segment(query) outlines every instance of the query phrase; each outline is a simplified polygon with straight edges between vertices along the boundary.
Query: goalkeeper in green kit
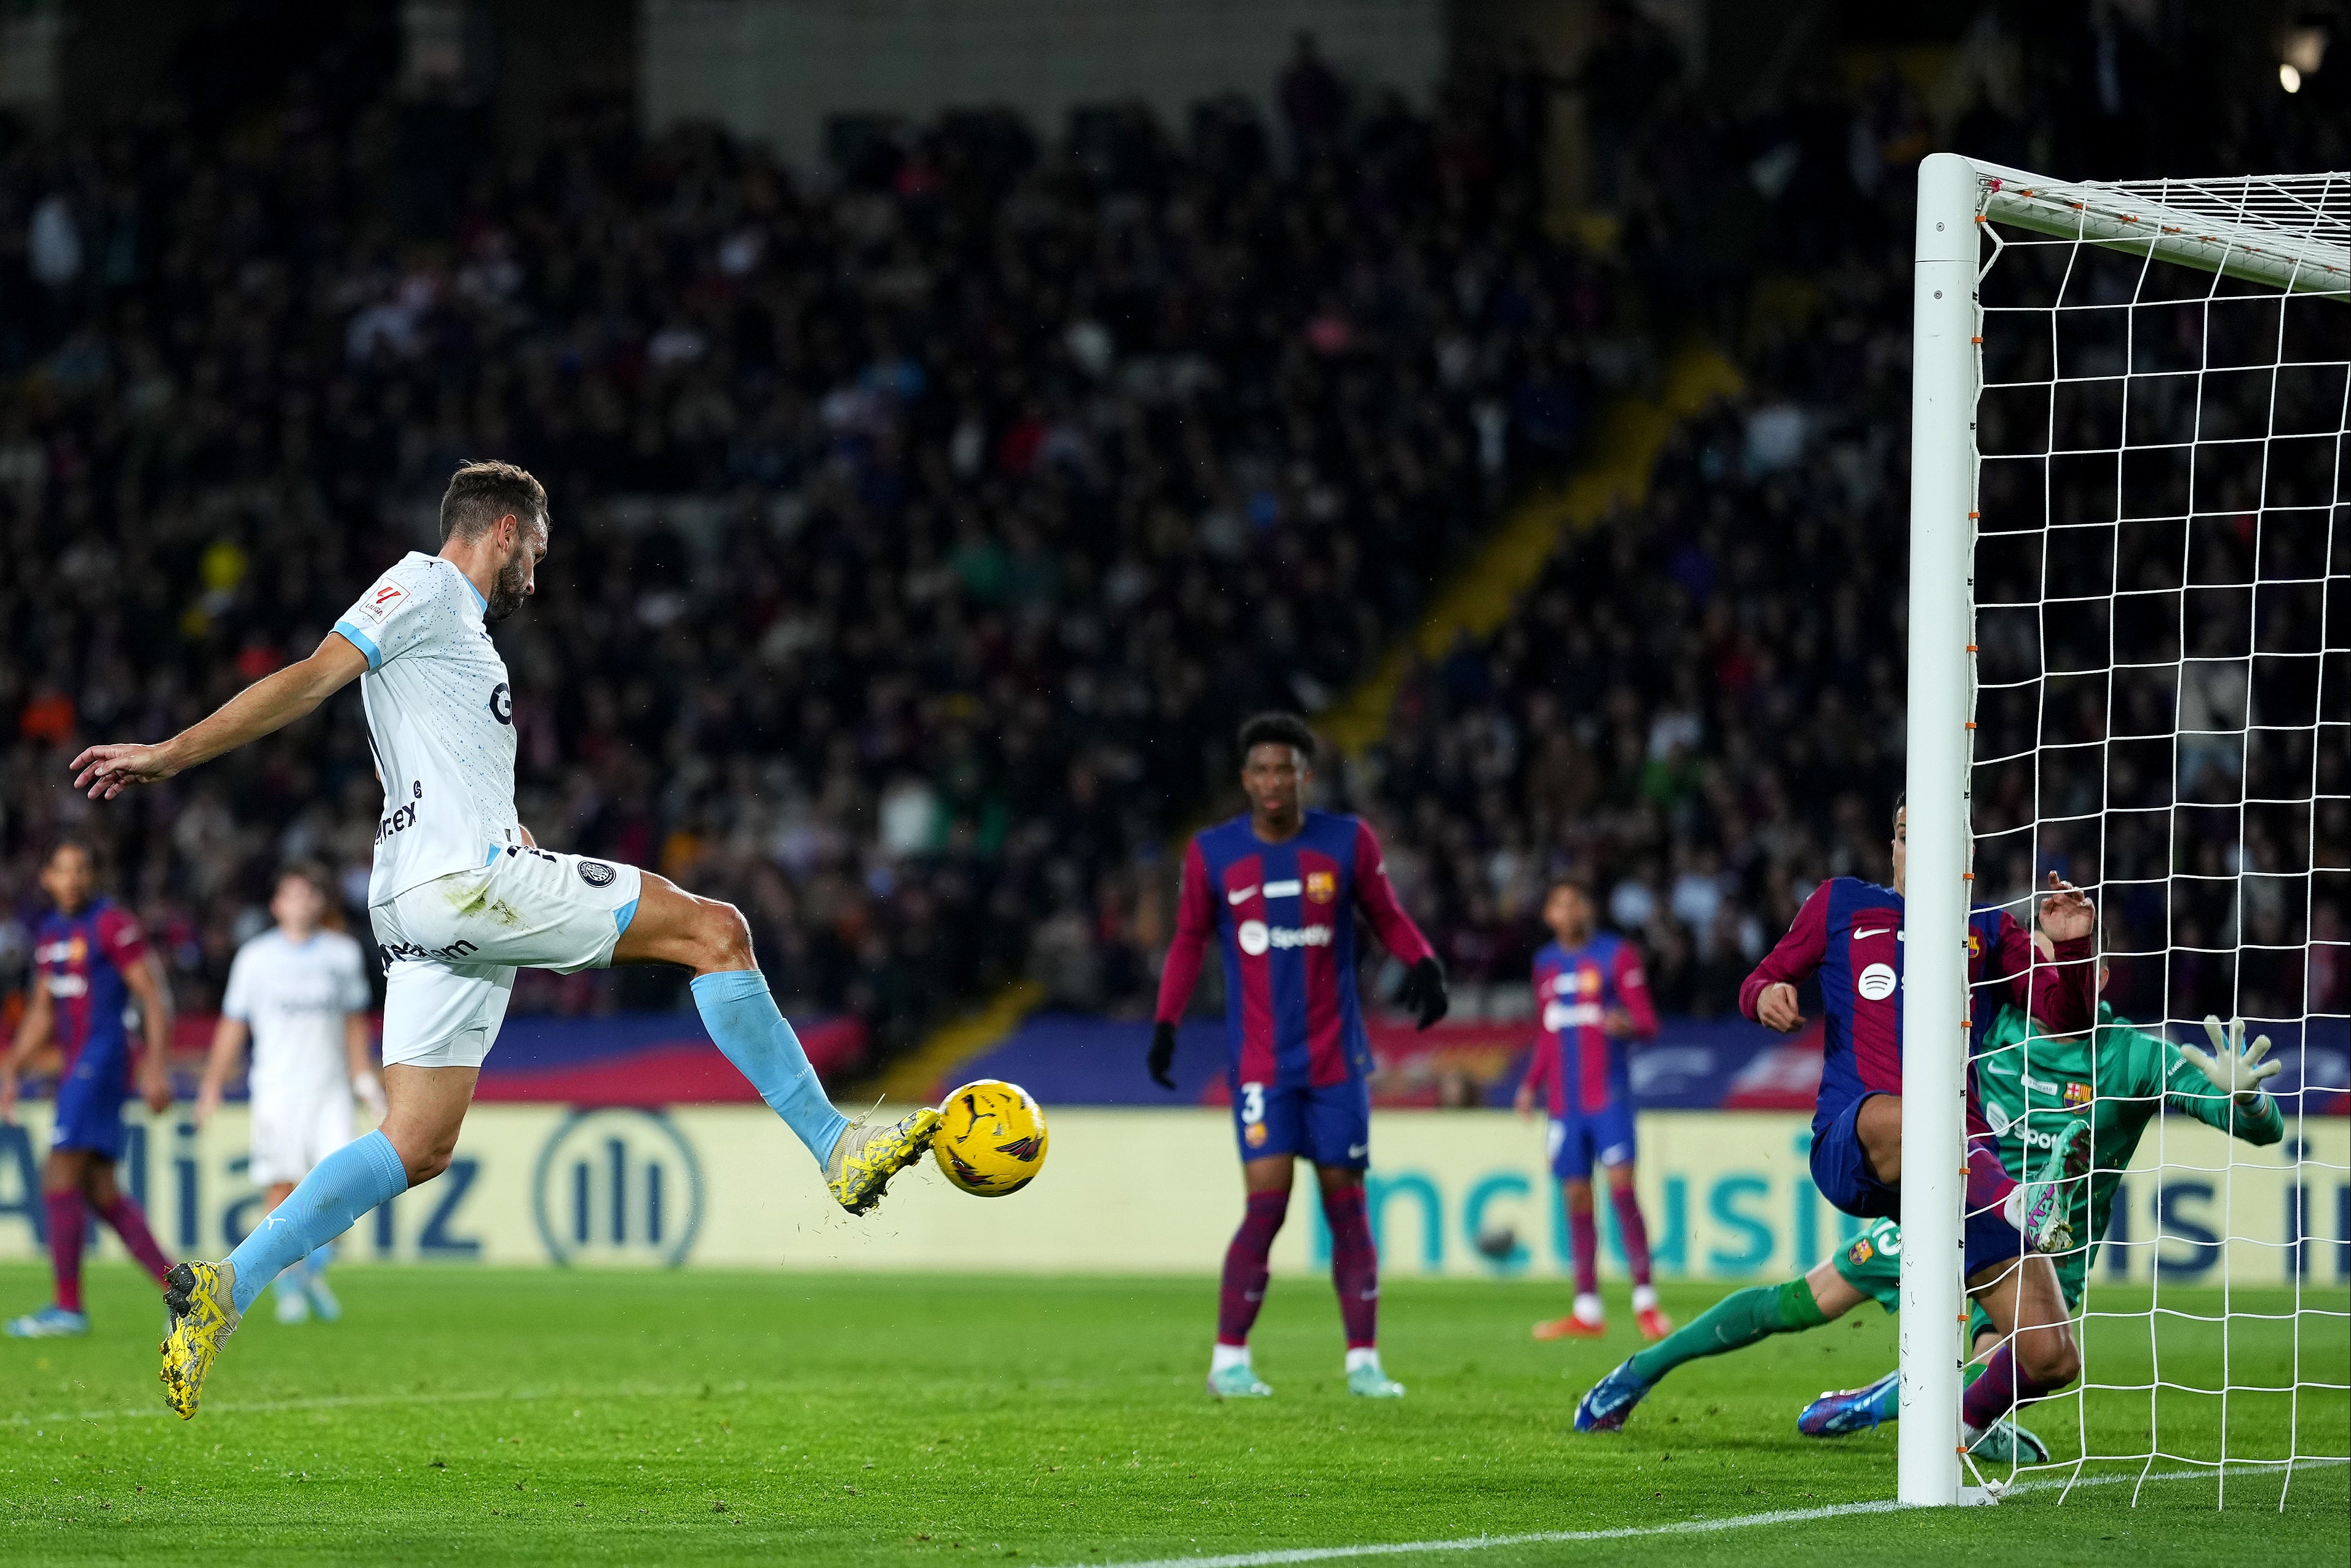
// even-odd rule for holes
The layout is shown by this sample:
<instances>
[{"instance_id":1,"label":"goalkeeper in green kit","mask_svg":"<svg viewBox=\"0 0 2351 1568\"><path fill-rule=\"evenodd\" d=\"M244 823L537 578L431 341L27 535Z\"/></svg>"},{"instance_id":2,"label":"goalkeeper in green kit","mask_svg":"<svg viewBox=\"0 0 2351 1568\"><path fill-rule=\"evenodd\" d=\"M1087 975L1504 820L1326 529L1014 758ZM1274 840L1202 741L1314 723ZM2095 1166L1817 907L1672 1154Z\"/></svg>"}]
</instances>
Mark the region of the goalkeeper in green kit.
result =
<instances>
[{"instance_id":1,"label":"goalkeeper in green kit","mask_svg":"<svg viewBox=\"0 0 2351 1568\"><path fill-rule=\"evenodd\" d=\"M2274 1145L2283 1137L2283 1114L2260 1085L2281 1071L2265 1036L2244 1047L2242 1021L2205 1020L2213 1051L2174 1045L2118 1018L2102 1002L2094 1033L2066 1037L2032 1035L2024 1011L2004 1005L1975 1058L1979 1092L2006 1168L2021 1174L2040 1162L2068 1117L2091 1116L2094 1173L2068 1197L2070 1224L2082 1245L2052 1259L2068 1311L2078 1310L2095 1239L2105 1234L2121 1176L2148 1124L2168 1107L2256 1145ZM1898 1310L1901 1232L1894 1219L1882 1218L1796 1281L1736 1291L1666 1339L1632 1357L1621 1370L1649 1386L1684 1362L1742 1348L1771 1335L1816 1327L1875 1299L1889 1312ZM1869 1429L1898 1415L1898 1372L1862 1388L1824 1394L1803 1410L1797 1426L1807 1436L1830 1437ZM1990 1463L2044 1462L2048 1451L2035 1436L2004 1419L1990 1426L1972 1451ZM1999 1343L1980 1306L1970 1309L1970 1338L1980 1357Z\"/></svg>"}]
</instances>

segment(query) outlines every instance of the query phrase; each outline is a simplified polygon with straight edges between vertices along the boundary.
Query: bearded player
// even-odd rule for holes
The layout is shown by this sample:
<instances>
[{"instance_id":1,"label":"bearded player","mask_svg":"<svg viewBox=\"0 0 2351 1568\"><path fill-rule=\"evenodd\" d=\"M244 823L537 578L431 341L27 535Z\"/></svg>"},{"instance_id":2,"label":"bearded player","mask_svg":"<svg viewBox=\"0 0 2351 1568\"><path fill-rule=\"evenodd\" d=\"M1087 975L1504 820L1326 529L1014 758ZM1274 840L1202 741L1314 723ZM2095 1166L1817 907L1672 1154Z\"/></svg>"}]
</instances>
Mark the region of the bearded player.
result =
<instances>
[{"instance_id":1,"label":"bearded player","mask_svg":"<svg viewBox=\"0 0 2351 1568\"><path fill-rule=\"evenodd\" d=\"M160 1114L172 1103L166 1062L172 1019L162 972L135 917L96 893L95 867L88 847L70 840L53 847L39 877L55 907L35 929L32 993L11 1049L0 1061L0 1121L13 1120L19 1071L34 1054L54 1040L63 1057L48 1154L42 1173L43 1199L55 1293L51 1305L7 1322L4 1331L12 1337L68 1337L89 1333L81 1290L81 1264L89 1216L94 1213L114 1228L132 1258L160 1281L169 1268L137 1202L120 1190L116 1176L127 1136L120 1114L135 1077L150 1111ZM146 1046L134 1063L125 1017L128 1003L137 1001Z\"/></svg>"},{"instance_id":2,"label":"bearded player","mask_svg":"<svg viewBox=\"0 0 2351 1568\"><path fill-rule=\"evenodd\" d=\"M158 782L283 727L359 679L374 759L386 795L370 888L371 922L387 972L382 1038L387 1114L379 1129L324 1156L226 1260L177 1265L165 1298L176 1320L162 1350L167 1403L191 1418L220 1347L268 1282L381 1204L447 1168L483 1061L496 1037L517 967L570 972L618 963L669 963L691 969L694 1000L712 1038L810 1150L837 1202L854 1214L873 1207L890 1177L927 1150L939 1119L926 1109L886 1127L852 1126L831 1103L756 965L744 916L638 868L540 849L515 814L513 692L489 631L529 597L550 537L546 492L528 472L505 463L469 463L457 469L442 501L443 548L436 556L413 552L382 574L307 658L251 685L212 715L162 745L98 745L76 758L77 786L110 800L133 785Z\"/></svg>"},{"instance_id":3,"label":"bearded player","mask_svg":"<svg viewBox=\"0 0 2351 1568\"><path fill-rule=\"evenodd\" d=\"M1741 986L1745 1015L1785 1034L1803 1027L1796 985L1819 974L1824 1008L1823 1080L1813 1125L1810 1168L1817 1189L1843 1212L1865 1218L1899 1216L1901 1158L1903 904L1907 865L1907 811L1897 800L1891 847L1891 888L1844 875L1823 883L1808 897L1787 934ZM2055 1140L2040 1181L2021 1185L2004 1167L1970 1090L1962 1271L1968 1293L1982 1306L2004 1341L1986 1373L2029 1399L2063 1386L2079 1373L2079 1355L2049 1254L2074 1245L2063 1206L2064 1181L2087 1173L2089 1143L2078 1124ZM1972 913L1967 926L1973 1017L1991 1017L2002 1000L2022 1008L2053 1033L2088 1029L2095 1017L2094 910L2087 897L2053 875L2038 912L2055 961L2037 965L2031 938L2005 910ZM1588 1391L1575 1411L1578 1430L1616 1430L1649 1387L1629 1360ZM1967 1405L1963 1436L1973 1446L2010 1408L1985 1399ZM1802 1317L1808 1303L1792 1293L1773 1309Z\"/></svg>"},{"instance_id":4,"label":"bearded player","mask_svg":"<svg viewBox=\"0 0 2351 1568\"><path fill-rule=\"evenodd\" d=\"M1673 1329L1656 1303L1646 1231L1635 1187L1636 1124L1624 1044L1656 1038L1658 1023L1638 951L1626 937L1595 932L1592 895L1579 881L1562 877L1547 891L1542 917L1554 936L1532 959L1532 979L1541 1031L1516 1103L1520 1114L1531 1114L1541 1098L1547 1102L1550 1157L1568 1219L1576 1293L1570 1314L1534 1325L1535 1339L1600 1338L1606 1330L1597 1283L1597 1238L1592 1174L1595 1160L1604 1171L1633 1284L1632 1299L1639 1332L1651 1342L1662 1338Z\"/></svg>"},{"instance_id":5,"label":"bearded player","mask_svg":"<svg viewBox=\"0 0 2351 1568\"><path fill-rule=\"evenodd\" d=\"M1425 1030L1443 1017L1448 1004L1443 968L1426 938L1398 904L1372 829L1356 817L1303 808L1316 742L1302 718L1277 712L1251 718L1238 732L1249 812L1193 836L1185 858L1177 925L1162 976L1148 1066L1155 1082L1171 1091L1176 1032L1214 934L1222 946L1227 1006L1228 1073L1246 1189L1245 1217L1227 1253L1207 1388L1217 1397L1263 1397L1273 1392L1254 1375L1248 1339L1267 1289L1270 1250L1286 1216L1297 1159L1316 1166L1347 1347L1343 1364L1351 1395L1398 1398L1405 1389L1384 1374L1376 1351L1377 1259L1365 1208L1371 1055L1357 998L1354 912L1360 908L1388 951L1409 968L1399 997Z\"/></svg>"}]
</instances>

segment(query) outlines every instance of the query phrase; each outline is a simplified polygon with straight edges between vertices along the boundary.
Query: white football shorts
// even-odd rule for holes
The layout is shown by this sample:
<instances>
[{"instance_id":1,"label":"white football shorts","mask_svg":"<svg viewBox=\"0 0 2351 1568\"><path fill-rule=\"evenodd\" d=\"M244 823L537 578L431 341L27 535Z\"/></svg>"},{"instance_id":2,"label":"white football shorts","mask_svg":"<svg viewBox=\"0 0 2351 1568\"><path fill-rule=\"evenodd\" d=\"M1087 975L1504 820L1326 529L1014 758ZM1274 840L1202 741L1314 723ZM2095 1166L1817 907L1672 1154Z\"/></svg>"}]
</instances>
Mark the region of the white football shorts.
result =
<instances>
[{"instance_id":1,"label":"white football shorts","mask_svg":"<svg viewBox=\"0 0 2351 1568\"><path fill-rule=\"evenodd\" d=\"M263 1089L253 1093L250 1105L250 1180L258 1186L299 1182L322 1157L353 1141L355 1103L348 1087L340 1082L307 1087L301 1092Z\"/></svg>"},{"instance_id":2,"label":"white football shorts","mask_svg":"<svg viewBox=\"0 0 2351 1568\"><path fill-rule=\"evenodd\" d=\"M642 873L633 866L529 847L493 849L486 865L427 881L371 908L371 921L388 975L381 1043L384 1065L479 1067L503 1020L517 967L538 967L566 973L608 966L616 942L633 916L642 892Z\"/></svg>"}]
</instances>

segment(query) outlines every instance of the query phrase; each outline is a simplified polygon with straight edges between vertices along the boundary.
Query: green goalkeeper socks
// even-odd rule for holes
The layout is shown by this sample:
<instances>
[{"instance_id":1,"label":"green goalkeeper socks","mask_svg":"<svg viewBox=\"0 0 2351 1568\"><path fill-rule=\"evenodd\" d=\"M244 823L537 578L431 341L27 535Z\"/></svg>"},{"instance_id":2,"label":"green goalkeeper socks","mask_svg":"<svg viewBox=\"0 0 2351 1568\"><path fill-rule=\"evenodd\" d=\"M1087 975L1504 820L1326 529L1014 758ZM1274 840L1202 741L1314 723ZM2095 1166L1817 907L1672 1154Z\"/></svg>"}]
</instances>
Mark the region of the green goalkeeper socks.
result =
<instances>
[{"instance_id":1,"label":"green goalkeeper socks","mask_svg":"<svg viewBox=\"0 0 2351 1568\"><path fill-rule=\"evenodd\" d=\"M1773 1334L1812 1328L1825 1321L1806 1281L1801 1277L1779 1286L1754 1287L1731 1293L1681 1329L1629 1359L1634 1376L1652 1385L1682 1363L1741 1348Z\"/></svg>"}]
</instances>

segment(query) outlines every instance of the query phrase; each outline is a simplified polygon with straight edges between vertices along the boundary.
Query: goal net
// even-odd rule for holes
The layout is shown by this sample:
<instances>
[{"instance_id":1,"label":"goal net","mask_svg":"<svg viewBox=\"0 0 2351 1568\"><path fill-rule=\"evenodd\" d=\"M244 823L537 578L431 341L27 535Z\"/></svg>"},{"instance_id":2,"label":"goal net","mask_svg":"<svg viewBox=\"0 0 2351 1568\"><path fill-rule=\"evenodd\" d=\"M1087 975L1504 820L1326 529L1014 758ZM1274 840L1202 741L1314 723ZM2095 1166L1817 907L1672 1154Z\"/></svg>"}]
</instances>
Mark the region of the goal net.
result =
<instances>
[{"instance_id":1,"label":"goal net","mask_svg":"<svg viewBox=\"0 0 2351 1568\"><path fill-rule=\"evenodd\" d=\"M2010 1487L2202 1483L2219 1502L2283 1507L2300 1472L2351 1455L2351 1124L2345 1120L2351 945L2351 175L2072 184L1940 154L1922 168L1914 437L1908 961L1906 998L1904 1402L1901 1492L1906 1501L1977 1500ZM2051 1258L2069 1306L2079 1378L2011 1417L2047 1444L1959 1450L1961 1389L2000 1338L1967 1304L1958 1270L1962 1063L1971 1055L1980 1100L2011 1174L2032 1176L2068 1121L2089 1122L2096 1168L2074 1191L2075 1246ZM1961 948L1966 911L2002 907L2030 930L2052 872L2095 899L2104 1025L2090 1036L2055 1037L1978 989L1969 1017ZM2252 1098L2215 1088L2181 1046L2214 1054L2207 1017L2265 1039L2282 1070Z\"/></svg>"}]
</instances>

